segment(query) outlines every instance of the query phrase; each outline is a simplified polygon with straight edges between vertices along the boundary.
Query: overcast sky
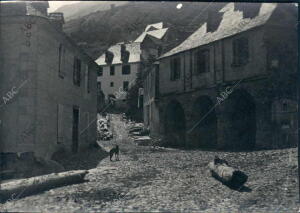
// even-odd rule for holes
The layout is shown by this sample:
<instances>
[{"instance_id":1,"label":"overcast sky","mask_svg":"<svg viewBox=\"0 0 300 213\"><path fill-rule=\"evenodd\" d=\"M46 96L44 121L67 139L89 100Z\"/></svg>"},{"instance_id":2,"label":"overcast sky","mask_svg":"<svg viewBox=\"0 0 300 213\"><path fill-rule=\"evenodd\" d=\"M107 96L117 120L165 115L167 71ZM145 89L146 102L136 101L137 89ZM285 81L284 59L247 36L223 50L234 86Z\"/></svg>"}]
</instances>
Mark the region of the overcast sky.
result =
<instances>
[{"instance_id":1,"label":"overcast sky","mask_svg":"<svg viewBox=\"0 0 300 213\"><path fill-rule=\"evenodd\" d=\"M50 6L48 10L48 12L52 12L56 10L58 8L64 5L77 3L81 1L49 1L49 6Z\"/></svg>"}]
</instances>

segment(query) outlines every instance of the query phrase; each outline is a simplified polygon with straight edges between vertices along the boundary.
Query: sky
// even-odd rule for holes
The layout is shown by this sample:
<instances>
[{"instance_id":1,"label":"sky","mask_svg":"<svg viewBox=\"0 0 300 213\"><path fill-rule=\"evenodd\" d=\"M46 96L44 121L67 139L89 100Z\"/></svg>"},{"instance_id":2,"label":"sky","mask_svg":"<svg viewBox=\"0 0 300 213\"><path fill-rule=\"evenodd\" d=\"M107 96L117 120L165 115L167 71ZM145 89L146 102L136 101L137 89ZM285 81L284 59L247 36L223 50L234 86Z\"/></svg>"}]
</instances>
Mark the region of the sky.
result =
<instances>
[{"instance_id":1,"label":"sky","mask_svg":"<svg viewBox=\"0 0 300 213\"><path fill-rule=\"evenodd\" d=\"M80 2L81 1L48 1L49 3L49 7L48 12L53 12L60 7L64 5L72 4ZM0 3L13 2L17 2L19 1L4 0L5 1L0 0Z\"/></svg>"},{"instance_id":2,"label":"sky","mask_svg":"<svg viewBox=\"0 0 300 213\"><path fill-rule=\"evenodd\" d=\"M48 12L52 12L56 10L58 8L64 5L77 3L81 1L49 1L49 6L50 6L48 10Z\"/></svg>"}]
</instances>

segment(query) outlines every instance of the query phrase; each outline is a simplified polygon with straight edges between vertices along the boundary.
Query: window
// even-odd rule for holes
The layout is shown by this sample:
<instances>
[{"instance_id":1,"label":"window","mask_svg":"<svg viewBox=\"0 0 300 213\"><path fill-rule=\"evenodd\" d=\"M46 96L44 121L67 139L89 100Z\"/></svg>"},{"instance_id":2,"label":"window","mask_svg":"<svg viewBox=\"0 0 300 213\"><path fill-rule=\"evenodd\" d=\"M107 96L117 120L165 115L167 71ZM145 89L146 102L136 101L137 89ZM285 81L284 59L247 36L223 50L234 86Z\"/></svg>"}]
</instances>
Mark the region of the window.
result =
<instances>
[{"instance_id":1,"label":"window","mask_svg":"<svg viewBox=\"0 0 300 213\"><path fill-rule=\"evenodd\" d=\"M130 74L131 69L129 68L131 68L130 65L123 65L122 68L122 73L123 75L127 75Z\"/></svg>"},{"instance_id":2,"label":"window","mask_svg":"<svg viewBox=\"0 0 300 213\"><path fill-rule=\"evenodd\" d=\"M196 52L194 56L195 66L194 66L195 68L194 73L197 75L202 73L209 72L209 64L210 60L209 55L209 50L200 50Z\"/></svg>"},{"instance_id":3,"label":"window","mask_svg":"<svg viewBox=\"0 0 300 213\"><path fill-rule=\"evenodd\" d=\"M243 65L247 63L249 58L249 52L248 39L244 38L240 38L233 41L233 66L239 66Z\"/></svg>"},{"instance_id":4,"label":"window","mask_svg":"<svg viewBox=\"0 0 300 213\"><path fill-rule=\"evenodd\" d=\"M80 86L81 76L81 60L75 57L74 59L73 70L73 81L74 85Z\"/></svg>"},{"instance_id":5,"label":"window","mask_svg":"<svg viewBox=\"0 0 300 213\"><path fill-rule=\"evenodd\" d=\"M128 81L124 81L123 84L123 91L128 91L129 87L129 82Z\"/></svg>"},{"instance_id":6,"label":"window","mask_svg":"<svg viewBox=\"0 0 300 213\"><path fill-rule=\"evenodd\" d=\"M86 92L89 93L90 93L90 67L91 66L87 65L85 67L85 78Z\"/></svg>"},{"instance_id":7,"label":"window","mask_svg":"<svg viewBox=\"0 0 300 213\"><path fill-rule=\"evenodd\" d=\"M59 47L59 53L58 58L59 56L58 67L59 77L62 77L63 79L62 70L62 62L63 48L62 44L60 44Z\"/></svg>"},{"instance_id":8,"label":"window","mask_svg":"<svg viewBox=\"0 0 300 213\"><path fill-rule=\"evenodd\" d=\"M64 106L62 104L58 104L57 107L57 144L59 144L63 143L64 136L63 132L64 134L64 123L63 125L64 117L63 118L64 110Z\"/></svg>"},{"instance_id":9,"label":"window","mask_svg":"<svg viewBox=\"0 0 300 213\"><path fill-rule=\"evenodd\" d=\"M90 119L89 112L85 112L84 115L85 113L85 122L86 122L85 126L88 127L92 124L90 124ZM85 129L83 133L84 133L86 142L88 143L89 142L90 128L86 128L88 129Z\"/></svg>"},{"instance_id":10,"label":"window","mask_svg":"<svg viewBox=\"0 0 300 213\"><path fill-rule=\"evenodd\" d=\"M181 67L180 58L179 57L171 59L170 63L171 62L170 66L171 68L171 73L170 80L173 81L174 81L180 78L180 65Z\"/></svg>"},{"instance_id":11,"label":"window","mask_svg":"<svg viewBox=\"0 0 300 213\"><path fill-rule=\"evenodd\" d=\"M64 70L65 61L65 57L66 53L65 55L66 50L62 44L59 45L58 56L58 73L60 78L64 78L65 75Z\"/></svg>"},{"instance_id":12,"label":"window","mask_svg":"<svg viewBox=\"0 0 300 213\"><path fill-rule=\"evenodd\" d=\"M114 87L114 82L110 82L110 87Z\"/></svg>"},{"instance_id":13,"label":"window","mask_svg":"<svg viewBox=\"0 0 300 213\"><path fill-rule=\"evenodd\" d=\"M288 112L288 106L287 102L283 102L282 107L282 111L286 112L287 110Z\"/></svg>"},{"instance_id":14,"label":"window","mask_svg":"<svg viewBox=\"0 0 300 213\"><path fill-rule=\"evenodd\" d=\"M97 82L97 88L99 92L101 89L101 82Z\"/></svg>"},{"instance_id":15,"label":"window","mask_svg":"<svg viewBox=\"0 0 300 213\"><path fill-rule=\"evenodd\" d=\"M115 75L115 67L114 66L110 66L110 75Z\"/></svg>"},{"instance_id":16,"label":"window","mask_svg":"<svg viewBox=\"0 0 300 213\"><path fill-rule=\"evenodd\" d=\"M98 77L99 76L103 76L103 67L99 66L97 72Z\"/></svg>"},{"instance_id":17,"label":"window","mask_svg":"<svg viewBox=\"0 0 300 213\"><path fill-rule=\"evenodd\" d=\"M290 121L288 120L282 120L281 123L281 127L282 129L286 129L290 128Z\"/></svg>"}]
</instances>

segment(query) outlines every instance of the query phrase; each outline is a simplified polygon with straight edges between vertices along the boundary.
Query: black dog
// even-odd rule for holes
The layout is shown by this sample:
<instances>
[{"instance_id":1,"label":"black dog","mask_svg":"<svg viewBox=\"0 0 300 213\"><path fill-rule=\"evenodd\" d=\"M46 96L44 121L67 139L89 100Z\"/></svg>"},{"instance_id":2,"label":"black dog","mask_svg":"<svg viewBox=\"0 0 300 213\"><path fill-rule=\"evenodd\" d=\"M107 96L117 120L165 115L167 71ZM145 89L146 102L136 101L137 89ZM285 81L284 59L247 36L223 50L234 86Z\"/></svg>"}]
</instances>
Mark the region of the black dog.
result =
<instances>
[{"instance_id":1,"label":"black dog","mask_svg":"<svg viewBox=\"0 0 300 213\"><path fill-rule=\"evenodd\" d=\"M112 161L112 158L115 153L115 159L118 160L119 160L119 147L117 144L116 147L111 149L109 153L110 153L110 161Z\"/></svg>"},{"instance_id":2,"label":"black dog","mask_svg":"<svg viewBox=\"0 0 300 213\"><path fill-rule=\"evenodd\" d=\"M226 164L228 167L228 162L225 160L221 159L217 156L215 156L214 161L215 164Z\"/></svg>"}]
</instances>

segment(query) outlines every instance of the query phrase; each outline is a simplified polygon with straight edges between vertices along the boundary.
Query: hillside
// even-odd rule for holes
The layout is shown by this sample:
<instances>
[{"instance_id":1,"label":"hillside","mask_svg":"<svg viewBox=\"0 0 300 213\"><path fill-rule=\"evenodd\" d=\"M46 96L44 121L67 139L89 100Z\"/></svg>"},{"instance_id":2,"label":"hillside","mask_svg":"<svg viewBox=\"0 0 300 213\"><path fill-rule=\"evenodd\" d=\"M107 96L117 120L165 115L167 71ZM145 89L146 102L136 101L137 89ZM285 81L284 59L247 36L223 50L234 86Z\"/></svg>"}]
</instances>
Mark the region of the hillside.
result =
<instances>
[{"instance_id":1,"label":"hillside","mask_svg":"<svg viewBox=\"0 0 300 213\"><path fill-rule=\"evenodd\" d=\"M218 11L227 3L191 2L183 2L181 9L177 9L178 2L137 2L132 2L103 11L90 12L89 14L78 18L67 21L64 27L65 32L70 35L73 40L79 44L91 57L95 59L101 55L108 47L118 42L135 40L145 28L148 24L160 22L164 22L164 27L169 27L169 32L171 35L167 50L172 48L178 45L205 22L207 22L209 15L213 25L217 26L221 20L222 14ZM244 16L251 18L257 14L260 8L260 3L235 3L235 10L239 10L244 12ZM297 11L295 6L293 6L295 11Z\"/></svg>"},{"instance_id":2,"label":"hillside","mask_svg":"<svg viewBox=\"0 0 300 213\"><path fill-rule=\"evenodd\" d=\"M117 1L113 2L105 1L81 1L81 2L69 5L65 5L57 9L55 12L63 12L64 14L64 16L67 21L73 19L82 17L89 14L93 12L100 11L104 11L110 9L112 4L114 4L116 6L127 4L129 2L123 1L121 2Z\"/></svg>"},{"instance_id":3,"label":"hillside","mask_svg":"<svg viewBox=\"0 0 300 213\"><path fill-rule=\"evenodd\" d=\"M176 7L178 3L174 2L131 2L129 3L109 10L93 12L85 16L67 21L64 27L65 32L70 35L73 40L80 44L86 50L89 55L95 59L101 55L103 51L113 44L123 41L128 41L136 39L146 26L151 23L164 22L165 26L172 28L172 43L170 47L177 45L200 26L206 19L208 11L212 11L216 13L225 3L216 3L212 4L204 2L186 2L181 9L177 9Z\"/></svg>"}]
</instances>

